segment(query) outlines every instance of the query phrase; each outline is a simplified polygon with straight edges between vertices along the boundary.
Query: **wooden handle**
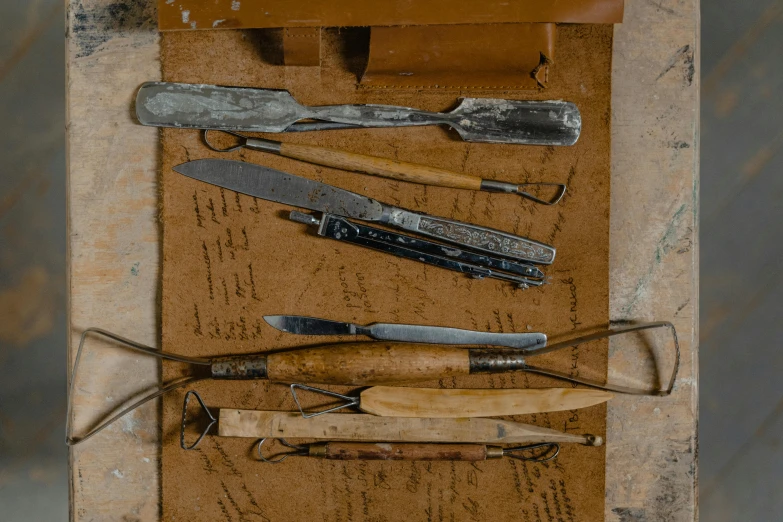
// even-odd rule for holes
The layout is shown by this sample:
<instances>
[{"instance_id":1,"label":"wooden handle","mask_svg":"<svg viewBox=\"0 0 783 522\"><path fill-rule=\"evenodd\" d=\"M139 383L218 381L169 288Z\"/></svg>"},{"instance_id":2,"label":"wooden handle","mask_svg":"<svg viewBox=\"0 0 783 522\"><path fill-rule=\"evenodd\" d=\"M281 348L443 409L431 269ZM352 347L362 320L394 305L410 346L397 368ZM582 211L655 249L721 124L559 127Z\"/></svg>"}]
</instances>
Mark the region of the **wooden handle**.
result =
<instances>
[{"instance_id":1,"label":"wooden handle","mask_svg":"<svg viewBox=\"0 0 783 522\"><path fill-rule=\"evenodd\" d=\"M269 380L281 382L301 382L325 384L358 385L367 385L418 382L469 374L469 353L468 349L428 345L387 343L383 342L364 342L360 343L344 343L270 354L267 359L267 372Z\"/></svg>"},{"instance_id":2,"label":"wooden handle","mask_svg":"<svg viewBox=\"0 0 783 522\"><path fill-rule=\"evenodd\" d=\"M429 442L493 444L506 443L536 443L545 442L576 443L596 446L603 443L600 437L567 433L541 427L503 420L476 418L449 419L445 418L420 418L382 417L366 414L352 414L332 413L304 419L301 413L228 409L220 409L218 436L261 438L308 438L324 440L386 442Z\"/></svg>"},{"instance_id":3,"label":"wooden handle","mask_svg":"<svg viewBox=\"0 0 783 522\"><path fill-rule=\"evenodd\" d=\"M331 460L394 460L417 461L438 461L442 460L455 461L466 461L473 462L487 460L487 451L485 445L471 444L437 444L395 443L328 442L310 445L310 455Z\"/></svg>"},{"instance_id":4,"label":"wooden handle","mask_svg":"<svg viewBox=\"0 0 783 522\"><path fill-rule=\"evenodd\" d=\"M586 389L435 389L377 386L361 392L361 410L367 413L390 417L490 417L571 410L595 405L608 401L613 395L605 391Z\"/></svg>"},{"instance_id":5,"label":"wooden handle","mask_svg":"<svg viewBox=\"0 0 783 522\"><path fill-rule=\"evenodd\" d=\"M347 152L315 146L285 143L280 145L280 155L316 164L358 172L362 172L378 176L422 184L476 190L480 190L482 179L478 177L462 173L458 173L433 167Z\"/></svg>"}]
</instances>

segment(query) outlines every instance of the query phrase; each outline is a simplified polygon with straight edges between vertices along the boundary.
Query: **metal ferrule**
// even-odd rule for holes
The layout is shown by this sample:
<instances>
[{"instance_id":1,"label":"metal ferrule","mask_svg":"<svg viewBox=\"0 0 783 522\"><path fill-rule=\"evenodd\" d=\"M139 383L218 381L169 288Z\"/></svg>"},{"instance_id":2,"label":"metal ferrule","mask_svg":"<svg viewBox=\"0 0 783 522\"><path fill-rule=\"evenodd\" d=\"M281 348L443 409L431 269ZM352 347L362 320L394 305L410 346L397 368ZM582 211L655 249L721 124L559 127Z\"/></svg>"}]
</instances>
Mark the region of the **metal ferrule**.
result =
<instances>
[{"instance_id":1,"label":"metal ferrule","mask_svg":"<svg viewBox=\"0 0 783 522\"><path fill-rule=\"evenodd\" d=\"M469 349L469 373L498 373L517 370L521 370L526 368L525 358L520 350L504 348L496 349Z\"/></svg>"},{"instance_id":2,"label":"metal ferrule","mask_svg":"<svg viewBox=\"0 0 783 522\"><path fill-rule=\"evenodd\" d=\"M326 456L328 443L324 442L325 443L313 443L308 446L308 456L318 458L325 458Z\"/></svg>"},{"instance_id":3,"label":"metal ferrule","mask_svg":"<svg viewBox=\"0 0 783 522\"><path fill-rule=\"evenodd\" d=\"M503 447L498 446L486 445L486 460L495 459L501 459L504 455L504 451Z\"/></svg>"},{"instance_id":4,"label":"metal ferrule","mask_svg":"<svg viewBox=\"0 0 783 522\"><path fill-rule=\"evenodd\" d=\"M268 140L260 138L247 138L244 145L246 148L254 150L274 153L279 155L281 148L281 143L276 141Z\"/></svg>"},{"instance_id":5,"label":"metal ferrule","mask_svg":"<svg viewBox=\"0 0 783 522\"><path fill-rule=\"evenodd\" d=\"M215 379L234 379L238 380L267 379L267 355L260 355L248 356L244 355L242 356L231 356L212 359L211 368L211 377Z\"/></svg>"},{"instance_id":6,"label":"metal ferrule","mask_svg":"<svg viewBox=\"0 0 783 522\"><path fill-rule=\"evenodd\" d=\"M518 186L515 184L490 180L481 180L480 190L485 191L492 192L515 193L518 191Z\"/></svg>"}]
</instances>

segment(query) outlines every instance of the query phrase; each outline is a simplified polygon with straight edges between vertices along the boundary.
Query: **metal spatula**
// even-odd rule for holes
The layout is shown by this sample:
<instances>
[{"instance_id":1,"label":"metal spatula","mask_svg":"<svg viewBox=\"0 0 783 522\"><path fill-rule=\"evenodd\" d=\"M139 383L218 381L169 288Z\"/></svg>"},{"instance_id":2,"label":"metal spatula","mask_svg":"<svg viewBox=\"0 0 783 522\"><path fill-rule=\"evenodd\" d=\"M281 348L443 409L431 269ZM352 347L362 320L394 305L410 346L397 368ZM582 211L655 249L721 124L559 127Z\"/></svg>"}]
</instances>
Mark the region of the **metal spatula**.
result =
<instances>
[{"instance_id":1,"label":"metal spatula","mask_svg":"<svg viewBox=\"0 0 783 522\"><path fill-rule=\"evenodd\" d=\"M572 103L561 101L522 101L499 99L462 98L458 106L450 112L438 113L403 107L383 105L352 105L302 106L285 90L260 89L159 82L149 82L142 85L137 94L136 111L139 122L143 125L258 132L286 132L299 120L316 120L329 123L326 128L334 128L334 123L362 127L388 127L434 125L449 125L466 141L536 145L573 145L578 139L581 128L581 118L578 108ZM310 130L319 130L318 123L310 125Z\"/></svg>"}]
</instances>

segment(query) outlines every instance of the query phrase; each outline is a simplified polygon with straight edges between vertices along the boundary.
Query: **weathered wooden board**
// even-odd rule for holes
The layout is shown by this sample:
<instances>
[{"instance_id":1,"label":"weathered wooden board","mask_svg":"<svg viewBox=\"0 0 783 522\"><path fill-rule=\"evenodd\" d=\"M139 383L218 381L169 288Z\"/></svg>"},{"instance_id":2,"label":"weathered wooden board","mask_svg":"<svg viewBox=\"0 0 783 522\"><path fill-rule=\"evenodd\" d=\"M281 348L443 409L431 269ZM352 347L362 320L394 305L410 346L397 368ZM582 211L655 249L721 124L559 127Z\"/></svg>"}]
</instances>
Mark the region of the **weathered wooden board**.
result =
<instances>
[{"instance_id":1,"label":"weathered wooden board","mask_svg":"<svg viewBox=\"0 0 783 522\"><path fill-rule=\"evenodd\" d=\"M612 186L611 317L618 319L672 319L677 326L683 351L683 364L675 393L670 399L615 398L609 405L607 453L607 520L691 520L697 517L696 493L697 339L698 309L698 58L699 8L697 0L664 0L660 2L627 2L624 24L616 26L613 89L613 161ZM132 121L131 102L139 83L160 78L154 1L70 0L68 16L68 152L70 361L83 328L96 325L151 344L158 344L159 228L157 221L157 130L140 127ZM71 515L73 520L159 520L158 410L150 405L71 452ZM158 380L157 364L111 351L90 351L77 384L76 428L81 429L116 405L114 397ZM619 352L612 355L610 371L624 372L634 365Z\"/></svg>"}]
</instances>

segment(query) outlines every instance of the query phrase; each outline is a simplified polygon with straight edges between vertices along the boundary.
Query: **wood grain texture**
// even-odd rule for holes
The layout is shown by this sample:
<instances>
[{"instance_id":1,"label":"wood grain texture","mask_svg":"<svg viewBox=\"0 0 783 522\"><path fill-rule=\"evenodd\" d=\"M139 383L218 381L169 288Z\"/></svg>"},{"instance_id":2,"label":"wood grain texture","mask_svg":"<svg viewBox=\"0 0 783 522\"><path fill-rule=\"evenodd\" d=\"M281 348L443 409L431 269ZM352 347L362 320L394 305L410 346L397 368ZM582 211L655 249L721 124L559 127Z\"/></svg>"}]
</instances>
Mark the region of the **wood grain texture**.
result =
<instances>
[{"instance_id":1,"label":"wood grain texture","mask_svg":"<svg viewBox=\"0 0 783 522\"><path fill-rule=\"evenodd\" d=\"M697 519L698 312L699 120L699 0L665 0L658 2L626 2L625 23L616 26L613 67L612 184L610 282L610 317L617 320L671 320L677 329L682 352L681 366L673 395L666 398L637 398L618 396L608 404L606 521L654 520L683 521ZM610 342L610 375L633 373L639 363L619 350Z\"/></svg>"},{"instance_id":2,"label":"wood grain texture","mask_svg":"<svg viewBox=\"0 0 783 522\"><path fill-rule=\"evenodd\" d=\"M443 389L375 386L362 392L360 407L362 411L380 416L419 417L492 417L571 410L588 407L608 401L612 397L611 393L598 390L554 388L550 389Z\"/></svg>"},{"instance_id":3,"label":"wood grain texture","mask_svg":"<svg viewBox=\"0 0 783 522\"><path fill-rule=\"evenodd\" d=\"M331 149L303 144L283 143L280 149L280 155L312 163L355 172L361 172L388 178L428 185L476 190L480 189L482 178L463 173L454 172L429 166Z\"/></svg>"},{"instance_id":4,"label":"wood grain texture","mask_svg":"<svg viewBox=\"0 0 783 522\"><path fill-rule=\"evenodd\" d=\"M460 461L469 461L474 462L487 460L487 450L485 445L465 444L427 444L405 443L366 443L330 442L323 445L323 451L318 454L323 458L331 460L387 460L430 461L437 460Z\"/></svg>"},{"instance_id":5,"label":"wood grain texture","mask_svg":"<svg viewBox=\"0 0 783 522\"><path fill-rule=\"evenodd\" d=\"M698 145L698 0L629 3L623 24L616 27L613 90L613 174L611 276L612 317L673 318L681 338L684 360L676 393L669 399L616 398L609 403L606 520L694 520L697 514L696 489L697 289ZM158 238L155 187L156 130L134 126L128 108L135 88L143 81L160 79L153 3L125 1L110 5L98 0L70 0L68 22L69 273L71 349L84 326L100 325L152 345L157 340ZM159 477L156 408L149 407L84 446L71 450L72 489L70 518L77 520L159 520ZM85 367L96 382L77 397L77 415L97 416L106 409L106 393L119 383L100 377L99 368L127 376L128 366L109 354L96 355ZM136 384L156 382L154 366L131 373ZM632 369L633 363L614 353L609 371Z\"/></svg>"},{"instance_id":6,"label":"wood grain texture","mask_svg":"<svg viewBox=\"0 0 783 522\"><path fill-rule=\"evenodd\" d=\"M371 342L367 343L352 343L269 354L267 363L269 380L280 382L303 382L323 384L368 385L428 381L469 374L469 350L441 346Z\"/></svg>"},{"instance_id":7,"label":"wood grain texture","mask_svg":"<svg viewBox=\"0 0 783 522\"><path fill-rule=\"evenodd\" d=\"M395 417L387 418L364 414L326 414L306 419L298 412L287 412L231 409L221 409L219 413L219 437L276 438L310 438L315 439L396 442L519 443L556 442L584 444L585 435L567 433L528 424L494 419L443 419Z\"/></svg>"},{"instance_id":8,"label":"wood grain texture","mask_svg":"<svg viewBox=\"0 0 783 522\"><path fill-rule=\"evenodd\" d=\"M131 117L130 107L137 87L142 81L160 78L154 4L129 0L112 4L99 0L76 0L69 2L68 11L66 128L67 132L68 273L69 369L73 362L80 335L86 327L97 326L151 345L159 345L158 309L156 299L159 287L159 261L157 207L157 131L139 127ZM159 447L158 407L152 403L134 412L83 446L70 448L71 520L156 520L159 515ZM80 433L129 395L159 382L158 362L111 350L84 353L75 402L74 426Z\"/></svg>"}]
</instances>

